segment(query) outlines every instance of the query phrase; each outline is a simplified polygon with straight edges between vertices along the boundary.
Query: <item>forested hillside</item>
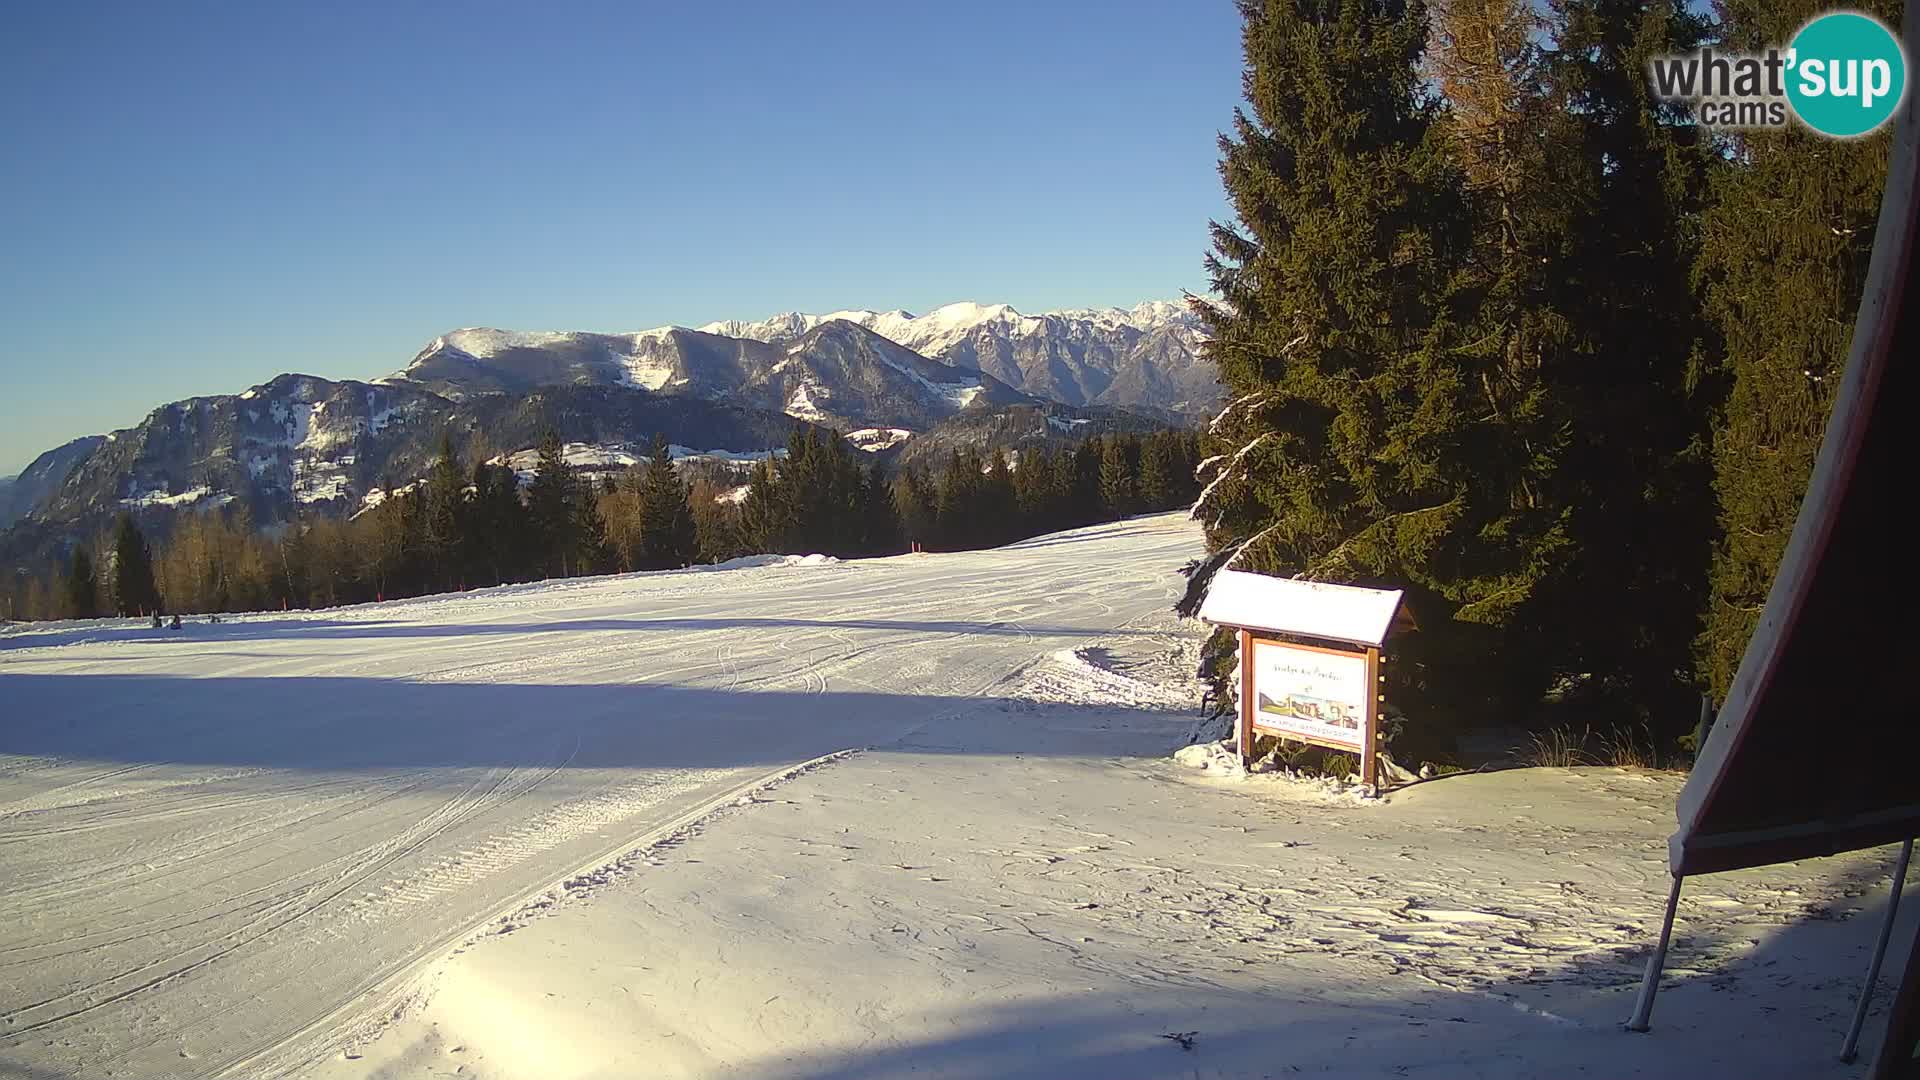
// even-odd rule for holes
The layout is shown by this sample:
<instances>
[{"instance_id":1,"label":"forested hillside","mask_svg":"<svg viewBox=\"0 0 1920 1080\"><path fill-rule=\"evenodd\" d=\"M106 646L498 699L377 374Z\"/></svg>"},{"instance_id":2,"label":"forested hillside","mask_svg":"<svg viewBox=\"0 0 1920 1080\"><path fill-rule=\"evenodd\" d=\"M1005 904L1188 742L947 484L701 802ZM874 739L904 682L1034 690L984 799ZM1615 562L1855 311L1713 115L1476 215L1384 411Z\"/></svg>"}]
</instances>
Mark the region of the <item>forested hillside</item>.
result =
<instances>
[{"instance_id":1,"label":"forested hillside","mask_svg":"<svg viewBox=\"0 0 1920 1080\"><path fill-rule=\"evenodd\" d=\"M1801 129L1710 132L1649 92L1647 59L1710 44L1746 52L1786 41L1815 6L1730 2L1712 19L1680 2L1462 0L1432 7L1381 0L1309 4L1243 2L1247 105L1220 141L1220 169L1235 215L1212 226L1212 299L1197 301L1230 402L1210 425L1200 515L1218 566L1403 589L1420 631L1394 650L1388 697L1417 719L1408 737L1484 722L1541 723L1544 716L1640 727L1667 743L1693 723L1698 692L1724 693L1792 527L1846 354L1886 166L1887 133L1839 143ZM1208 663L1225 696L1231 642L1217 634ZM1900 4L1866 5L1896 27Z\"/></svg>"},{"instance_id":2,"label":"forested hillside","mask_svg":"<svg viewBox=\"0 0 1920 1080\"><path fill-rule=\"evenodd\" d=\"M683 459L677 468L664 434L629 467L589 470L570 463L557 433L546 433L524 479L510 461L467 462L447 437L421 480L397 488L351 519L312 514L273 532L258 530L242 508L183 515L163 542L150 543L130 513L43 575L23 578L7 601L18 619L313 608L552 578L678 567L764 553L823 554L848 557L992 547L1038 533L1187 505L1196 494L1197 434L1176 431L1098 436L1071 445L1019 450L955 448L936 466L910 463L891 473L836 432L798 428L784 450L753 463Z\"/></svg>"}]
</instances>

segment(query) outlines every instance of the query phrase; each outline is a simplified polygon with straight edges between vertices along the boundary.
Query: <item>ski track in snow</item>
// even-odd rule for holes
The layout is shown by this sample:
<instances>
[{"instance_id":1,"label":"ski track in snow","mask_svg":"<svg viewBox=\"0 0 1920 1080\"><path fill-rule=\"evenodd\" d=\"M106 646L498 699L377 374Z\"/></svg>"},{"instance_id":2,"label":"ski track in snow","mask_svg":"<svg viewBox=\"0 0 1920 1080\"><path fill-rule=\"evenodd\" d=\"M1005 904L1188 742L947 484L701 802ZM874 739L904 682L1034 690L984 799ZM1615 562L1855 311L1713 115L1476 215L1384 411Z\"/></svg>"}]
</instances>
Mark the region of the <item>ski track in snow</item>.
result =
<instances>
[{"instance_id":1,"label":"ski track in snow","mask_svg":"<svg viewBox=\"0 0 1920 1080\"><path fill-rule=\"evenodd\" d=\"M244 616L169 632L118 619L11 629L0 636L0 879L0 925L0 1064L66 1075L214 1076L241 1060L258 1076L298 1065L273 1053L288 1037L340 1012L558 880L752 777L845 749L889 742L986 704L978 695L1029 676L1045 656L1125 634L1166 607L1179 580L1168 572L1199 551L1198 530L1170 514L1059 534L990 552L575 580L333 610Z\"/></svg>"}]
</instances>

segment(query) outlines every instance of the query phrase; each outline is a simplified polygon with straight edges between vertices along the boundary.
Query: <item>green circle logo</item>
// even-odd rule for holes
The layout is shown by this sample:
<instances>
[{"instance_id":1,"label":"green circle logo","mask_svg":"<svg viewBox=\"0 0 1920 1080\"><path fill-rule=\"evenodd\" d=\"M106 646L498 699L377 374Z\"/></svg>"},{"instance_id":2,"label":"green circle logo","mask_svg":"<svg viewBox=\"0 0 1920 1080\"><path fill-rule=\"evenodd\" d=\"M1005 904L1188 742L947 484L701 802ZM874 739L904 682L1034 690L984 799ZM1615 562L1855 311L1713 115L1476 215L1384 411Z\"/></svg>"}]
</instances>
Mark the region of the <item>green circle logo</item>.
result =
<instances>
[{"instance_id":1,"label":"green circle logo","mask_svg":"<svg viewBox=\"0 0 1920 1080\"><path fill-rule=\"evenodd\" d=\"M1884 125L1905 98L1907 61L1897 37L1875 17L1853 12L1835 12L1816 17L1805 25L1790 44L1787 98L1795 114L1813 130L1832 137L1847 138L1869 134Z\"/></svg>"}]
</instances>

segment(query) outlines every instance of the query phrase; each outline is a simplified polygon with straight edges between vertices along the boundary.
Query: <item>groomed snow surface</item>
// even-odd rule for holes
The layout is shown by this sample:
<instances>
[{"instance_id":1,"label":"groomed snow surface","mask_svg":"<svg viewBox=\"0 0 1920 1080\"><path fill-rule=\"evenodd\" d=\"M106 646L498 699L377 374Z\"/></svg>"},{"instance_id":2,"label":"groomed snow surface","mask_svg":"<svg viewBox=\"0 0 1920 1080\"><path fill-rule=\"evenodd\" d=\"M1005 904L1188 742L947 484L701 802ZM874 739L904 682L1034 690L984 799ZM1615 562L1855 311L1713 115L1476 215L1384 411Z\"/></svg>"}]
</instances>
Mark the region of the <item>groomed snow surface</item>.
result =
<instances>
[{"instance_id":1,"label":"groomed snow surface","mask_svg":"<svg viewBox=\"0 0 1920 1080\"><path fill-rule=\"evenodd\" d=\"M1617 769L1531 770L1443 778L1366 802L1266 776L1223 778L1169 759L1193 723L1198 627L1168 617L1198 530L1172 514L1043 537L997 551L857 561L765 556L722 569L569 581L322 612L254 616L167 632L114 621L10 628L0 639L0 1076L539 1077L1862 1076L1881 1030L1875 1018L1859 1065L1833 1062L1887 887L1887 851L1704 878L1689 883L1652 1035L1620 1032L1665 892L1663 849L1679 778Z\"/></svg>"}]
</instances>

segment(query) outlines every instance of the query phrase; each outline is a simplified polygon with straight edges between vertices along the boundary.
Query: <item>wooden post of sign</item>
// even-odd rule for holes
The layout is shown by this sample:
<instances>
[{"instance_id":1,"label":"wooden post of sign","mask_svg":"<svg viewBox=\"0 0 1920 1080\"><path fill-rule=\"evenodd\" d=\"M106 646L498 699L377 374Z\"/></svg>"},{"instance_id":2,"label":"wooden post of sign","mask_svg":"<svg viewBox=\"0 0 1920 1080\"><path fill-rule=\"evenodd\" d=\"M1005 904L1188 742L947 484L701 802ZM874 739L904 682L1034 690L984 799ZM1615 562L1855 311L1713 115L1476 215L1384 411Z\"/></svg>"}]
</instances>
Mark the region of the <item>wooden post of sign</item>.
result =
<instances>
[{"instance_id":1,"label":"wooden post of sign","mask_svg":"<svg viewBox=\"0 0 1920 1080\"><path fill-rule=\"evenodd\" d=\"M1365 674L1367 693L1364 728L1362 737L1363 749L1361 767L1362 783L1378 793L1377 741L1379 706L1380 702L1379 651L1375 646L1366 649Z\"/></svg>"},{"instance_id":2,"label":"wooden post of sign","mask_svg":"<svg viewBox=\"0 0 1920 1080\"><path fill-rule=\"evenodd\" d=\"M1252 635L1246 628L1238 629L1240 674L1239 717L1237 747L1243 768L1251 766L1254 709L1253 694L1253 660Z\"/></svg>"}]
</instances>

